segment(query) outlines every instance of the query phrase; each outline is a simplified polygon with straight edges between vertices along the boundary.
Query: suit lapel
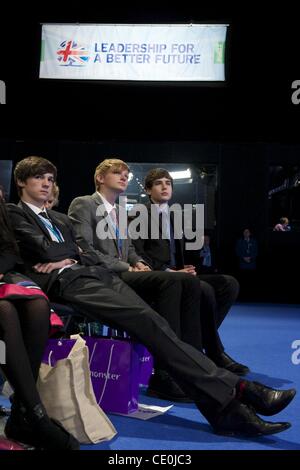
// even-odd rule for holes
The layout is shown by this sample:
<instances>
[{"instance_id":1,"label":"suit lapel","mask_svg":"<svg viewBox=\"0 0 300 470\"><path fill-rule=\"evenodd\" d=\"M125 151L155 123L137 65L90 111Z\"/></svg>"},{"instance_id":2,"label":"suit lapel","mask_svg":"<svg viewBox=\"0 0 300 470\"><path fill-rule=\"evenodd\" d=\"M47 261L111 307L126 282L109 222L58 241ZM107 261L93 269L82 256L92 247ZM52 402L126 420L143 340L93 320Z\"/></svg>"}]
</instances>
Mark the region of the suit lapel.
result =
<instances>
[{"instance_id":1,"label":"suit lapel","mask_svg":"<svg viewBox=\"0 0 300 470\"><path fill-rule=\"evenodd\" d=\"M177 268L182 269L184 266L184 244L183 235L182 233L182 237L178 239L179 238L174 238L175 247L176 253L175 252L176 264ZM174 228L174 214L175 213L171 212L170 217L171 224L173 229L173 234L175 233ZM181 211L180 217L181 215L182 223L183 221L183 214Z\"/></svg>"},{"instance_id":2,"label":"suit lapel","mask_svg":"<svg viewBox=\"0 0 300 470\"><path fill-rule=\"evenodd\" d=\"M128 246L129 241L128 238L121 238L121 250L122 260L126 261L127 263L128 255ZM119 218L120 212L120 206L118 205L116 205L116 209L117 219L120 220ZM119 254L119 250L117 240L115 240L116 242L116 246ZM128 237L128 225L127 227L127 237ZM126 215L127 217L127 212ZM128 220L127 221L128 223Z\"/></svg>"},{"instance_id":3,"label":"suit lapel","mask_svg":"<svg viewBox=\"0 0 300 470\"><path fill-rule=\"evenodd\" d=\"M183 237L180 239L174 239L175 246L176 250L176 257L177 267L180 269L184 267L184 259L183 255L184 251L184 242ZM149 217L151 221L151 225L157 223L156 220L160 220L155 218L151 218L151 205L154 203L148 203L147 205ZM170 240L163 239L162 236L162 227L159 223L159 233L160 239L161 241L166 243L170 246ZM173 233L174 236L174 214L172 210L170 213L170 223L172 227ZM149 237L151 237L151 233L149 233Z\"/></svg>"},{"instance_id":4,"label":"suit lapel","mask_svg":"<svg viewBox=\"0 0 300 470\"><path fill-rule=\"evenodd\" d=\"M43 223L37 215L32 211L28 205L21 201L18 204L18 206L22 208L24 211L29 217L29 218L33 220L34 222L47 237L50 241L52 240L50 235L47 229Z\"/></svg>"},{"instance_id":5,"label":"suit lapel","mask_svg":"<svg viewBox=\"0 0 300 470\"><path fill-rule=\"evenodd\" d=\"M50 219L53 223L59 230L63 236L63 239L66 240L70 238L69 234L69 230L63 220L60 220L59 215L56 211L48 210L48 213L50 217Z\"/></svg>"},{"instance_id":6,"label":"suit lapel","mask_svg":"<svg viewBox=\"0 0 300 470\"><path fill-rule=\"evenodd\" d=\"M114 228L112 224L109 219L108 224L108 229L110 233L116 249L118 254L119 254L118 247L118 245ZM101 198L97 192L96 192L91 196L96 206L96 211L98 207L99 205L103 206L103 213L106 211L103 202ZM103 220L105 217L101 215L96 216L96 212L95 213L95 217L99 222L99 220ZM117 208L117 218L118 216L118 206ZM122 245L122 251L123 249L123 243Z\"/></svg>"},{"instance_id":7,"label":"suit lapel","mask_svg":"<svg viewBox=\"0 0 300 470\"><path fill-rule=\"evenodd\" d=\"M158 213L157 217L152 217L152 213L151 209L154 205L153 210L157 210L154 204L152 203L147 203L146 205L148 212L148 219L150 222L151 223L148 222L148 225L149 239L151 239L151 226L154 225L156 226L156 230L158 227L159 238L162 239L162 227L160 223L159 222L159 215Z\"/></svg>"}]
</instances>

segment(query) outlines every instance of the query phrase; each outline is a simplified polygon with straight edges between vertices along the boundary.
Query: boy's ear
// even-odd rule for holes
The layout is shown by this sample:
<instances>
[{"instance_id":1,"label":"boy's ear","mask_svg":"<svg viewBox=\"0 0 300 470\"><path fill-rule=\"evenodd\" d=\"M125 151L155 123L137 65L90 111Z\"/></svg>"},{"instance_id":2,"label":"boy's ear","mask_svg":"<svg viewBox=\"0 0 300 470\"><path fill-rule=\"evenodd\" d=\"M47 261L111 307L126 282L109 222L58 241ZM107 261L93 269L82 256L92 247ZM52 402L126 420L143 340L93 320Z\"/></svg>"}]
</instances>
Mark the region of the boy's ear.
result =
<instances>
[{"instance_id":1,"label":"boy's ear","mask_svg":"<svg viewBox=\"0 0 300 470\"><path fill-rule=\"evenodd\" d=\"M23 187L21 188L25 187L25 182L24 182L19 179L17 179L17 186L19 187Z\"/></svg>"},{"instance_id":2,"label":"boy's ear","mask_svg":"<svg viewBox=\"0 0 300 470\"><path fill-rule=\"evenodd\" d=\"M96 181L99 183L103 183L104 179L103 175L97 175L96 177Z\"/></svg>"}]
</instances>

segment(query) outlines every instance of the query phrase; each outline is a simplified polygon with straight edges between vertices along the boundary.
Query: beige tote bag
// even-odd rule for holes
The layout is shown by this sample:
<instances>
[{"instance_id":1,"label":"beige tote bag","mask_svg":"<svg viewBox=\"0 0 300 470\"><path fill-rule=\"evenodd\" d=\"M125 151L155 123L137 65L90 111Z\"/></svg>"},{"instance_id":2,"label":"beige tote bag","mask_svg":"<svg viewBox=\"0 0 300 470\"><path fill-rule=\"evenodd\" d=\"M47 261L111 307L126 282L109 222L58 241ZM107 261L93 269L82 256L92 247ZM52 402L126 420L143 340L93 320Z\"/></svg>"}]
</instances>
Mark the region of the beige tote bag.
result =
<instances>
[{"instance_id":1,"label":"beige tote bag","mask_svg":"<svg viewBox=\"0 0 300 470\"><path fill-rule=\"evenodd\" d=\"M99 406L96 401L90 377L89 360L89 353L84 341L79 335L75 335L70 338L77 340L67 358L57 361L54 367L50 365L42 363L39 374L38 389L43 403L49 416L59 421L67 431L69 431L81 444L94 443L112 439L116 434L116 430L111 422ZM51 364L51 352L48 359Z\"/></svg>"}]
</instances>

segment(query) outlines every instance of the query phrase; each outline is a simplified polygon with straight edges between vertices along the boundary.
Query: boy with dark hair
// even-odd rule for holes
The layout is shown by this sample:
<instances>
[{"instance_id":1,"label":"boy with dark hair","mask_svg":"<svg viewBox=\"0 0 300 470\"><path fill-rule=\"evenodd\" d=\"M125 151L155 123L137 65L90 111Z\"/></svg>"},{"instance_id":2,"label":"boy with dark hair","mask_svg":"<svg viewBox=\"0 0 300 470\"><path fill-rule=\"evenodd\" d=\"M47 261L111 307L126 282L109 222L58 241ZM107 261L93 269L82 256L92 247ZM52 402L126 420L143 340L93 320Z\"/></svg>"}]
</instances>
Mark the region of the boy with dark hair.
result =
<instances>
[{"instance_id":1,"label":"boy with dark hair","mask_svg":"<svg viewBox=\"0 0 300 470\"><path fill-rule=\"evenodd\" d=\"M184 258L185 254L184 245L185 240L183 236L179 239L174 238L174 221L168 204L173 194L173 178L167 170L162 168L156 168L149 171L145 178L145 188L150 200L147 205L148 215L148 231L149 235L147 239L139 238L133 241L137 252L155 270L162 270L172 272L181 272L196 275L196 271L194 265L186 265ZM203 308L201 314L201 323L204 340L210 324L209 331L213 331L214 335L208 336L205 345L206 354L219 366L239 375L244 375L250 371L248 367L237 362L225 353L224 347L216 330L220 326L238 295L239 285L236 279L228 275L213 273L215 274L200 274L199 279L203 298L206 302L207 308ZM169 238L162 236L163 227L159 227L159 236L157 240L151 237L152 223L152 213L152 209L156 209L158 213L165 216L169 227Z\"/></svg>"}]
</instances>

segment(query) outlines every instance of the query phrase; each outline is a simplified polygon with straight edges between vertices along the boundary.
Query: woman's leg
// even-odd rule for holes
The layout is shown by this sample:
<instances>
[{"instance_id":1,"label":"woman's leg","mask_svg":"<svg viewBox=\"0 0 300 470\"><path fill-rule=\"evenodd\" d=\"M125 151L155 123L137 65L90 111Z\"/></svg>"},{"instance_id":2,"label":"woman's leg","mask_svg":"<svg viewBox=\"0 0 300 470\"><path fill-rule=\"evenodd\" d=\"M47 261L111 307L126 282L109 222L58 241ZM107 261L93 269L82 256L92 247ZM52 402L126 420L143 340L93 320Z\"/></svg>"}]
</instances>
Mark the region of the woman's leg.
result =
<instances>
[{"instance_id":1,"label":"woman's leg","mask_svg":"<svg viewBox=\"0 0 300 470\"><path fill-rule=\"evenodd\" d=\"M40 398L36 388L35 379L33 375L31 366L23 339L22 331L19 319L19 314L15 306L12 302L5 300L0 300L0 338L4 341L6 353L5 363L1 366L5 375L15 391L17 397L19 397L26 408L29 407L31 408L40 403ZM34 345L36 338L33 338L32 341Z\"/></svg>"},{"instance_id":2,"label":"woman's leg","mask_svg":"<svg viewBox=\"0 0 300 470\"><path fill-rule=\"evenodd\" d=\"M7 437L44 449L59 449L70 450L79 448L79 444L76 439L60 426L50 420L42 404L36 386L36 379L41 358L47 337L49 325L49 308L47 302L41 298L42 302L38 301L16 302L17 307L11 302L4 300L0 300L0 337L6 344L6 363L2 366L5 374L15 391L16 398L14 400L11 415L6 424L5 431Z\"/></svg>"},{"instance_id":3,"label":"woman's leg","mask_svg":"<svg viewBox=\"0 0 300 470\"><path fill-rule=\"evenodd\" d=\"M20 316L19 316L23 337L24 344L26 349L35 382L37 381L40 366L43 354L47 341L49 333L49 325L50 311L48 303L46 300L41 298L42 299L27 300L21 302L21 307L19 304L17 307L20 311Z\"/></svg>"}]
</instances>

